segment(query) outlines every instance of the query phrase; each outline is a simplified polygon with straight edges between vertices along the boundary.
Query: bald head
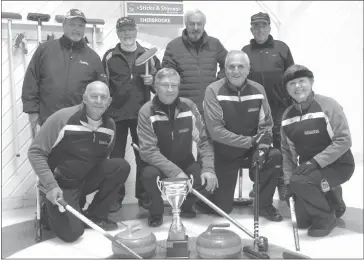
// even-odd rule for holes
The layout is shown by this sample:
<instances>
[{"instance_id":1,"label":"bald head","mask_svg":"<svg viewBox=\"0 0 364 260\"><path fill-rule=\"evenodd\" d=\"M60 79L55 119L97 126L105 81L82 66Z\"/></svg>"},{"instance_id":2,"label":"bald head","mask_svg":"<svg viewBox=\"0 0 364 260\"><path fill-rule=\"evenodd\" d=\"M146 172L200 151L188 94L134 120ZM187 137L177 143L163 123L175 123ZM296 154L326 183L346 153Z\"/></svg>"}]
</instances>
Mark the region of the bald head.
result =
<instances>
[{"instance_id":1,"label":"bald head","mask_svg":"<svg viewBox=\"0 0 364 260\"><path fill-rule=\"evenodd\" d=\"M95 91L99 91L107 93L110 97L109 87L104 83L100 81L96 81L89 83L86 87L85 94L87 94L87 95L91 92Z\"/></svg>"},{"instance_id":2,"label":"bald head","mask_svg":"<svg viewBox=\"0 0 364 260\"><path fill-rule=\"evenodd\" d=\"M109 90L108 86L104 83L100 81L95 81L90 83L89 83L86 88L85 92L83 96L83 103L85 104L86 108L86 112L88 116L94 120L99 120L105 111L106 111L110 104L112 99L111 99Z\"/></svg>"},{"instance_id":3,"label":"bald head","mask_svg":"<svg viewBox=\"0 0 364 260\"><path fill-rule=\"evenodd\" d=\"M225 62L225 70L226 76L229 82L233 85L239 88L243 86L250 71L250 61L248 56L245 52L236 50L231 50L233 51L228 52Z\"/></svg>"}]
</instances>

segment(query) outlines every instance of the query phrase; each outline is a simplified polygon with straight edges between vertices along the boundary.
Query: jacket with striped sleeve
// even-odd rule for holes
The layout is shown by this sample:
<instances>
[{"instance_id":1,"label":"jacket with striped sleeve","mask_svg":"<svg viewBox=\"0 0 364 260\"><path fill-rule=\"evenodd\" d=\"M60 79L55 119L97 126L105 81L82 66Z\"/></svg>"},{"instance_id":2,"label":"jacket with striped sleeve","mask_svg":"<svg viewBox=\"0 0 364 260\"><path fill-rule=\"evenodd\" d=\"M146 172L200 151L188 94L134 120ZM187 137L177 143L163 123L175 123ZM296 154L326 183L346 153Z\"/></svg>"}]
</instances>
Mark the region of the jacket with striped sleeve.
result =
<instances>
[{"instance_id":1,"label":"jacket with striped sleeve","mask_svg":"<svg viewBox=\"0 0 364 260\"><path fill-rule=\"evenodd\" d=\"M352 144L350 132L347 120L341 106L332 98L311 92L306 102L300 103L295 103L287 108L283 115L281 130L281 147L283 159L284 182L288 184L293 171L297 166L298 163L303 163L312 159L316 161L321 168L323 168L339 160L340 162L354 165L353 157L350 149Z\"/></svg>"},{"instance_id":2,"label":"jacket with striped sleeve","mask_svg":"<svg viewBox=\"0 0 364 260\"><path fill-rule=\"evenodd\" d=\"M178 97L173 120L161 109L157 95L152 100L146 103L139 111L137 132L138 132L140 152L141 159L148 164L158 168L162 173L168 177L175 177L186 167L194 161L192 150L193 140L197 145L197 149L202 166L201 173L206 172L214 173L214 158L212 144L206 133L205 127L202 121L196 105L191 100Z\"/></svg>"},{"instance_id":3,"label":"jacket with striped sleeve","mask_svg":"<svg viewBox=\"0 0 364 260\"><path fill-rule=\"evenodd\" d=\"M221 158L231 161L244 156L252 146L252 138L258 133L265 132L270 136L260 143L259 147L267 147L271 146L272 138L272 131L273 123L270 109L263 86L251 80L247 80L240 89L230 84L226 78L224 78L209 85L206 90L204 102L204 110L205 120L209 134L213 141L215 154Z\"/></svg>"},{"instance_id":4,"label":"jacket with striped sleeve","mask_svg":"<svg viewBox=\"0 0 364 260\"><path fill-rule=\"evenodd\" d=\"M57 182L58 177L70 182L82 183L89 172L100 162L109 156L113 148L115 141L115 124L113 120L105 115L103 117L103 124L95 130L88 122L87 117L84 111L84 104L74 106L62 109L50 116L42 126L32 142L28 151L28 158L42 185L48 191L55 187L59 186ZM56 167L59 170L55 171Z\"/></svg>"}]
</instances>

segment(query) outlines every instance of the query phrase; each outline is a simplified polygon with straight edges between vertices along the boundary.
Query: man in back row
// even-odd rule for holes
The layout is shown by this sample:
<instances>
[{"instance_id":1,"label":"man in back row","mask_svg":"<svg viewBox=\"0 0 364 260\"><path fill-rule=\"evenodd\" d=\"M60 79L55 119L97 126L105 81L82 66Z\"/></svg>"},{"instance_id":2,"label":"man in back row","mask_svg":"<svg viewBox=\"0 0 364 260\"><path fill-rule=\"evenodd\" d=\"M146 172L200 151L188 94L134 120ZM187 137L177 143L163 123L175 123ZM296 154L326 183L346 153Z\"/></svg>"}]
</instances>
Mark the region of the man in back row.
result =
<instances>
[{"instance_id":1,"label":"man in back row","mask_svg":"<svg viewBox=\"0 0 364 260\"><path fill-rule=\"evenodd\" d=\"M203 101L206 87L211 83L225 76L224 67L224 63L227 51L219 40L211 36L208 36L204 28L206 24L206 15L199 10L187 11L184 16L184 20L186 28L183 31L181 36L171 41L167 46L164 55L162 63L162 68L173 68L178 72L181 78L180 92L178 96L191 99L197 106L203 116ZM220 68L217 74L217 67L218 63Z\"/></svg>"},{"instance_id":2,"label":"man in back row","mask_svg":"<svg viewBox=\"0 0 364 260\"><path fill-rule=\"evenodd\" d=\"M271 23L269 15L266 13L259 12L251 17L251 32L254 37L249 44L243 47L242 49L249 57L251 65L251 69L248 78L249 79L258 83L264 87L271 110L274 125L272 130L273 138L273 146L279 150L280 150L281 141L280 130L283 112L292 102L285 92L280 91L284 73L288 67L294 64L294 61L289 47L284 42L274 39L270 34L271 28L270 23ZM281 171L278 183L278 188L281 201L283 198L284 189L283 176L283 171ZM252 190L249 195L254 198L254 190Z\"/></svg>"}]
</instances>

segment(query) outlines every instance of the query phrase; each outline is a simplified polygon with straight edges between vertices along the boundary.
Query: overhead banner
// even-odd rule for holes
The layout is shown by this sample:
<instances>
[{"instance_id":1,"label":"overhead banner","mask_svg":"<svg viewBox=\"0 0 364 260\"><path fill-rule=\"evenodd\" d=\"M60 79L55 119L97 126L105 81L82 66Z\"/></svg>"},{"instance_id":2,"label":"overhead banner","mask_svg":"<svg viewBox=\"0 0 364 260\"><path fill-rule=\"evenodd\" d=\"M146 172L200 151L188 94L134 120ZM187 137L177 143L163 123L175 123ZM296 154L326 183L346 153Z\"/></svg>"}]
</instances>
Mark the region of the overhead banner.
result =
<instances>
[{"instance_id":1,"label":"overhead banner","mask_svg":"<svg viewBox=\"0 0 364 260\"><path fill-rule=\"evenodd\" d=\"M183 1L151 1L147 2L133 1L126 1L126 15L134 19L138 25L173 25L178 27L183 26Z\"/></svg>"}]
</instances>

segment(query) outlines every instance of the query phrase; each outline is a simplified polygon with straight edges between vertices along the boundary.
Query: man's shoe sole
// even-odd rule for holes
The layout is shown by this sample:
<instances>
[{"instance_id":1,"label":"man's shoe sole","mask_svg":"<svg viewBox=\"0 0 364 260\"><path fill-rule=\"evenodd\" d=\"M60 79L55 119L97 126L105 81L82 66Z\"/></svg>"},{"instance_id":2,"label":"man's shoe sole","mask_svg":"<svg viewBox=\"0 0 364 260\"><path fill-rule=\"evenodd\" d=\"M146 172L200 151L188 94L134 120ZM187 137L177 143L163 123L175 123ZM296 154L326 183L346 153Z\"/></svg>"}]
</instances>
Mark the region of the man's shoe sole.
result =
<instances>
[{"instance_id":1,"label":"man's shoe sole","mask_svg":"<svg viewBox=\"0 0 364 260\"><path fill-rule=\"evenodd\" d=\"M330 229L312 229L312 227L308 229L307 234L308 236L315 237L324 237L329 235L333 230L336 226L336 218Z\"/></svg>"}]
</instances>

